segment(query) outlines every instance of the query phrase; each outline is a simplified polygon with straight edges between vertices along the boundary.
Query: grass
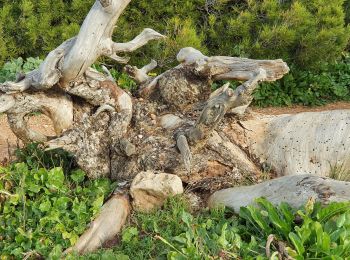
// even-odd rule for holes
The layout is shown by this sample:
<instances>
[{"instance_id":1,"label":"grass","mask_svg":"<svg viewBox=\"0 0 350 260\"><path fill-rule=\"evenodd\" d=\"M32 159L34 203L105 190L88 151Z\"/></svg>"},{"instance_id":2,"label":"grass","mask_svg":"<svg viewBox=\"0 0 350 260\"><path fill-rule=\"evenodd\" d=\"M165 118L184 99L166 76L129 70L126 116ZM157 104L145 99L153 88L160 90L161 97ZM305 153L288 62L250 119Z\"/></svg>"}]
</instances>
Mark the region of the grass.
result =
<instances>
[{"instance_id":1,"label":"grass","mask_svg":"<svg viewBox=\"0 0 350 260\"><path fill-rule=\"evenodd\" d=\"M342 164L330 164L330 173L329 177L336 180L343 181L350 181L350 170L346 169L344 163L340 163Z\"/></svg>"}]
</instances>

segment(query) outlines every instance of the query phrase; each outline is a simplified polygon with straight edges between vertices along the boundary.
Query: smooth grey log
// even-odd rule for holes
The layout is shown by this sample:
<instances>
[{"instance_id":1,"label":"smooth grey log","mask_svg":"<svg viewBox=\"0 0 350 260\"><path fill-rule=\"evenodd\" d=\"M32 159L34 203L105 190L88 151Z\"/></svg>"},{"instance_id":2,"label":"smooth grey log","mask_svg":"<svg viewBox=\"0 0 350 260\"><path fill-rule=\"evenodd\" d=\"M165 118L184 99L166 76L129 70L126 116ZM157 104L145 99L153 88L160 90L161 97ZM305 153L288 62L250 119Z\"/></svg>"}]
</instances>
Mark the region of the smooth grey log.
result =
<instances>
[{"instance_id":1,"label":"smooth grey log","mask_svg":"<svg viewBox=\"0 0 350 260\"><path fill-rule=\"evenodd\" d=\"M235 212L239 212L241 207L243 207L254 204L254 200L261 197L264 197L274 204L278 205L283 202L286 202L296 209L304 205L311 198L315 199L323 204L327 204L331 202L339 202L350 201L350 182L339 181L328 178L312 175L296 175L294 176L287 176L261 183L256 185L226 189L215 192L208 200L208 207L213 208L222 205L234 210Z\"/></svg>"}]
</instances>

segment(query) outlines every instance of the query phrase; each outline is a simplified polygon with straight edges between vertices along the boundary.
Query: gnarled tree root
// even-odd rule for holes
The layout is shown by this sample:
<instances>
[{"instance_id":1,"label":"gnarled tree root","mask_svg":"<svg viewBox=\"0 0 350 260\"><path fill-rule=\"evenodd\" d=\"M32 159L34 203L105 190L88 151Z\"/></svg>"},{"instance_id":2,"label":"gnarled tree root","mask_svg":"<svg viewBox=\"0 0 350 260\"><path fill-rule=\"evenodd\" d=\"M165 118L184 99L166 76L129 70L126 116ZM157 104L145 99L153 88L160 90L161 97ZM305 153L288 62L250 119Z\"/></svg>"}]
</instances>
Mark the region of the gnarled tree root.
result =
<instances>
[{"instance_id":1,"label":"gnarled tree root","mask_svg":"<svg viewBox=\"0 0 350 260\"><path fill-rule=\"evenodd\" d=\"M89 229L80 237L75 245L64 252L67 254L71 252L76 252L80 254L85 254L96 250L102 247L104 243L116 237L117 234L119 233L126 222L127 218L130 213L131 208L128 196L126 195L114 194L104 205L99 215L91 224Z\"/></svg>"}]
</instances>

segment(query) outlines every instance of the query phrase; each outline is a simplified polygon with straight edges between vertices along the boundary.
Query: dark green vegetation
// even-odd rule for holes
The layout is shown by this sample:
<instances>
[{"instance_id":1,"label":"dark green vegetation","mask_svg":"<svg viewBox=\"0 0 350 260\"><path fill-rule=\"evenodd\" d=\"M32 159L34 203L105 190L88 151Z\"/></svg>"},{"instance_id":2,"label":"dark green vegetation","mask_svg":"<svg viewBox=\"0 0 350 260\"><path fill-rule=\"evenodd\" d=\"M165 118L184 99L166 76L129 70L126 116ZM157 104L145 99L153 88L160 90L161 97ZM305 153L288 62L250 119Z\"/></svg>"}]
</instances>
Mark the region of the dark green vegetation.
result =
<instances>
[{"instance_id":1,"label":"dark green vegetation","mask_svg":"<svg viewBox=\"0 0 350 260\"><path fill-rule=\"evenodd\" d=\"M80 170L72 170L73 164L71 156L64 152L47 153L39 149L34 143L18 153L18 162L14 163L7 167L0 167L0 259L22 259L28 257L32 259L39 255L48 256L61 253L63 249L75 244L78 238L85 230L92 219L99 211L104 201L115 186L107 179L89 181L85 179L85 173Z\"/></svg>"},{"instance_id":2,"label":"dark green vegetation","mask_svg":"<svg viewBox=\"0 0 350 260\"><path fill-rule=\"evenodd\" d=\"M152 214L142 214L134 213L121 235L117 246L82 257L80 259L199 259L267 259L265 247L269 236L273 234L274 240L270 246L271 255L276 256L279 249L278 244L282 244L285 252L296 259L350 259L350 203L334 203L322 208L319 204L315 204L310 200L302 209L296 210L285 204L275 207L264 199L258 199L256 205L242 208L240 214L236 215L226 209L218 209L210 211L192 212L184 198L178 197L169 200L163 208ZM104 179L87 181L83 172L74 168L71 156L64 152L43 152L34 144L18 152L18 162L0 168L0 259L21 259L27 257L31 259L41 255L46 258L57 259L61 256L63 250L72 245L87 227L92 218L97 214L104 201L115 185ZM66 259L78 259L77 255L70 255Z\"/></svg>"},{"instance_id":3,"label":"dark green vegetation","mask_svg":"<svg viewBox=\"0 0 350 260\"><path fill-rule=\"evenodd\" d=\"M181 47L190 46L200 49L210 55L220 55L248 56L252 58L282 58L290 64L294 63L302 67L314 67L327 62L332 62L341 57L342 51L346 48L350 35L347 25L349 14L349 0L286 0L282 1L274 0L261 0L257 1L245 0L236 1L226 0L211 1L205 0L162 1L156 0L141 0L132 2L118 22L115 35L118 41L129 40L134 37L145 27L151 27L162 33L166 34L169 38L166 42L150 44L135 54L133 63L143 64L153 58L159 60L162 67L168 66L174 59L177 52ZM47 52L51 50L70 37L76 35L84 18L95 0L25 0L19 1L1 0L0 19L0 30L2 37L0 44L0 62L21 56L27 57L34 56L44 57Z\"/></svg>"}]
</instances>

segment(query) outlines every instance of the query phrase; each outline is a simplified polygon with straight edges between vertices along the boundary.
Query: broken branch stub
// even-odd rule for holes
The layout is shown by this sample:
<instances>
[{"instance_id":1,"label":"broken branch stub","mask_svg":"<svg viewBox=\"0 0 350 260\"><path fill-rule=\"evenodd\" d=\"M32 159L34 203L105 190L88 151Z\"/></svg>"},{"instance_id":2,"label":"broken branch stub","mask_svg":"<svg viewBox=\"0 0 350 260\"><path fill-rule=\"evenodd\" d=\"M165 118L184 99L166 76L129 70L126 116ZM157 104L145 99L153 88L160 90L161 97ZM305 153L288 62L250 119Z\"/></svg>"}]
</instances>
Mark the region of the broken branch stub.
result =
<instances>
[{"instance_id":1,"label":"broken branch stub","mask_svg":"<svg viewBox=\"0 0 350 260\"><path fill-rule=\"evenodd\" d=\"M98 249L102 248L103 244L116 237L121 230L125 224L128 216L129 216L131 208L130 202L128 196L126 195L115 194L104 204L99 214L95 220L90 224L90 228L80 237L74 246L66 250L65 254L76 252L80 254L84 254L92 252Z\"/></svg>"}]
</instances>

